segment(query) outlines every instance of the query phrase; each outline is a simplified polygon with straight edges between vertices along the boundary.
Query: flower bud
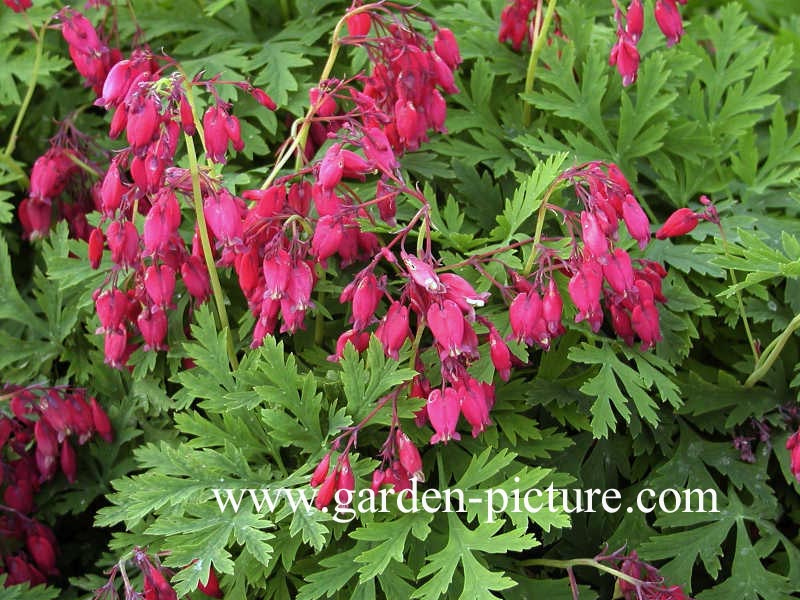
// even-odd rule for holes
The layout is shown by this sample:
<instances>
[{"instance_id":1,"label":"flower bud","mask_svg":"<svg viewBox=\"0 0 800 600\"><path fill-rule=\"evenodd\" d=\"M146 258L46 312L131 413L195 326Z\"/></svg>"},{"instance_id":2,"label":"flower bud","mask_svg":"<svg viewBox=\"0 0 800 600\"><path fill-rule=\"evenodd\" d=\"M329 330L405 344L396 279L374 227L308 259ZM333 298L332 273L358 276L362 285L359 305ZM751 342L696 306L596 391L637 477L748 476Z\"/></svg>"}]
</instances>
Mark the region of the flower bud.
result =
<instances>
[{"instance_id":1,"label":"flower bud","mask_svg":"<svg viewBox=\"0 0 800 600\"><path fill-rule=\"evenodd\" d=\"M89 403L94 430L108 443L112 443L113 439L113 430L108 416L96 400L96 399L92 397Z\"/></svg>"},{"instance_id":2,"label":"flower bud","mask_svg":"<svg viewBox=\"0 0 800 600\"><path fill-rule=\"evenodd\" d=\"M668 238L680 236L690 232L696 227L700 220L699 216L690 209L684 207L677 210L671 214L664 224L656 233L656 238L660 240Z\"/></svg>"},{"instance_id":3,"label":"flower bud","mask_svg":"<svg viewBox=\"0 0 800 600\"><path fill-rule=\"evenodd\" d=\"M667 40L667 47L670 47L679 42L684 32L680 13L679 12L675 0L657 0L655 6L654 13L657 24Z\"/></svg>"},{"instance_id":4,"label":"flower bud","mask_svg":"<svg viewBox=\"0 0 800 600\"><path fill-rule=\"evenodd\" d=\"M398 450L398 457L401 464L406 471L419 482L424 481L424 475L422 471L422 460L418 449L406 434L398 429L395 434L395 440Z\"/></svg>"},{"instance_id":5,"label":"flower bud","mask_svg":"<svg viewBox=\"0 0 800 600\"><path fill-rule=\"evenodd\" d=\"M399 350L403 343L411 336L409 325L409 311L407 307L394 300L390 306L380 325L378 327L375 333L383 346L386 354L396 360L399 358Z\"/></svg>"},{"instance_id":6,"label":"flower bud","mask_svg":"<svg viewBox=\"0 0 800 600\"><path fill-rule=\"evenodd\" d=\"M331 454L329 451L316 468L313 473L309 484L313 487L317 487L324 481L328 474L330 464Z\"/></svg>"},{"instance_id":7,"label":"flower bud","mask_svg":"<svg viewBox=\"0 0 800 600\"><path fill-rule=\"evenodd\" d=\"M346 18L346 25L350 36L355 37L362 37L368 35L371 28L371 18L368 12L363 12L351 15Z\"/></svg>"},{"instance_id":8,"label":"flower bud","mask_svg":"<svg viewBox=\"0 0 800 600\"><path fill-rule=\"evenodd\" d=\"M489 336L490 356L493 364L499 375L504 381L508 381L510 377L511 365L511 353L507 345L496 328L492 326L489 331Z\"/></svg>"},{"instance_id":9,"label":"flower bud","mask_svg":"<svg viewBox=\"0 0 800 600\"><path fill-rule=\"evenodd\" d=\"M648 218L639 204L631 194L626 194L622 204L623 219L630 235L633 239L637 240L639 247L642 251L650 241L650 224Z\"/></svg>"},{"instance_id":10,"label":"flower bud","mask_svg":"<svg viewBox=\"0 0 800 600\"><path fill-rule=\"evenodd\" d=\"M77 468L77 460L75 450L66 438L62 442L60 456L60 463L61 469L70 484L74 484L76 480Z\"/></svg>"}]
</instances>

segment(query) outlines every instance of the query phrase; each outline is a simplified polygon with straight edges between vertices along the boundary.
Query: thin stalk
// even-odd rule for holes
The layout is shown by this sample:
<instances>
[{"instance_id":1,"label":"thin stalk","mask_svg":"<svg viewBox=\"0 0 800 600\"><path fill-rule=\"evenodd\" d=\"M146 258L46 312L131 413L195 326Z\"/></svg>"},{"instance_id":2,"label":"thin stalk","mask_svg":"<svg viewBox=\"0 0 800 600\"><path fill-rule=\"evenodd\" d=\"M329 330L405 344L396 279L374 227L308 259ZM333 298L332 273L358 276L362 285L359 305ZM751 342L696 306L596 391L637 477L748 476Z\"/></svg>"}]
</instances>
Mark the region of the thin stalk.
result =
<instances>
[{"instance_id":1,"label":"thin stalk","mask_svg":"<svg viewBox=\"0 0 800 600\"><path fill-rule=\"evenodd\" d=\"M533 268L535 261L542 234L544 221L546 217L546 213L549 206L548 201L560 182L558 179L550 185L546 191L537 215L537 220L535 228L534 237L532 243L531 253L525 265L523 272L524 277L529 275Z\"/></svg>"},{"instance_id":2,"label":"thin stalk","mask_svg":"<svg viewBox=\"0 0 800 600\"><path fill-rule=\"evenodd\" d=\"M529 60L526 76L524 91L526 95L532 92L535 79L535 74L539 56L543 48L544 42L547 38L549 30L555 11L557 0L549 0L543 22L540 30L534 32L536 35ZM531 122L531 105L524 99L523 112L523 126L528 127Z\"/></svg>"},{"instance_id":3,"label":"thin stalk","mask_svg":"<svg viewBox=\"0 0 800 600\"><path fill-rule=\"evenodd\" d=\"M541 566L568 569L578 566L584 566L591 567L610 574L621 580L625 581L635 586L639 586L642 582L638 579L611 567L603 564L594 559L582 559L561 560L545 559L532 559L520 562L524 566Z\"/></svg>"},{"instance_id":4,"label":"thin stalk","mask_svg":"<svg viewBox=\"0 0 800 600\"><path fill-rule=\"evenodd\" d=\"M96 177L100 178L105 174L101 171L93 167L84 161L79 158L72 152L68 152L67 157L77 166L87 173Z\"/></svg>"},{"instance_id":5,"label":"thin stalk","mask_svg":"<svg viewBox=\"0 0 800 600\"><path fill-rule=\"evenodd\" d=\"M260 189L267 189L277 176L280 170L288 161L290 156L297 151L296 164L297 169L302 168L304 146L307 139L313 117L319 108L317 104L311 104L303 120L300 130L278 160L262 185ZM319 82L323 82L329 78L338 55L341 45L339 35L348 17L371 10L381 3L364 5L347 12L337 23L333 31L330 52L319 78Z\"/></svg>"},{"instance_id":6,"label":"thin stalk","mask_svg":"<svg viewBox=\"0 0 800 600\"><path fill-rule=\"evenodd\" d=\"M6 157L10 157L14 150L21 125L30 103L34 91L37 84L43 52L44 37L49 21L46 21L42 26L37 37L34 60L29 77L27 91L16 117L4 155Z\"/></svg>"},{"instance_id":7,"label":"thin stalk","mask_svg":"<svg viewBox=\"0 0 800 600\"><path fill-rule=\"evenodd\" d=\"M765 376L769 371L777 360L784 347L793 334L800 328L800 315L798 313L780 335L773 340L762 353L756 363L756 367L745 383L745 387L751 387Z\"/></svg>"},{"instance_id":8,"label":"thin stalk","mask_svg":"<svg viewBox=\"0 0 800 600\"><path fill-rule=\"evenodd\" d=\"M191 175L194 208L204 256L211 283L220 325L226 332L228 354L231 366L234 370L238 368L238 360L233 345L232 332L228 321L222 289L214 261L205 219L201 192L197 157L192 136L184 134Z\"/></svg>"}]
</instances>

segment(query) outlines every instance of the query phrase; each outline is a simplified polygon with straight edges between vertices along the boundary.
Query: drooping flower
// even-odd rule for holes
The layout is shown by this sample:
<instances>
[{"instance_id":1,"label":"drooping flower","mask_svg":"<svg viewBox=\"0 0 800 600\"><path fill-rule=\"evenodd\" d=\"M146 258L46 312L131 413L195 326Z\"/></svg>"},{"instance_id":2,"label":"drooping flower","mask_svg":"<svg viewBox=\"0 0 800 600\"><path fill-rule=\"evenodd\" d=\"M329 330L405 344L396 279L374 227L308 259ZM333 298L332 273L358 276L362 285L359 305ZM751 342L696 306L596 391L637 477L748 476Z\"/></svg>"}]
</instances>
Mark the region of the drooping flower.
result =
<instances>
[{"instance_id":1,"label":"drooping flower","mask_svg":"<svg viewBox=\"0 0 800 600\"><path fill-rule=\"evenodd\" d=\"M663 225L656 233L656 238L660 240L683 235L692 231L698 224L701 218L695 212L688 208L680 208L673 212Z\"/></svg>"},{"instance_id":2,"label":"drooping flower","mask_svg":"<svg viewBox=\"0 0 800 600\"><path fill-rule=\"evenodd\" d=\"M655 5L654 12L655 18L658 25L667 40L667 46L670 47L679 42L684 32L681 16L676 4L675 0L657 0Z\"/></svg>"},{"instance_id":3,"label":"drooping flower","mask_svg":"<svg viewBox=\"0 0 800 600\"><path fill-rule=\"evenodd\" d=\"M628 86L635 82L638 72L640 56L635 44L629 35L622 30L618 35L617 43L612 48L609 59L609 64L616 67L622 79L623 86Z\"/></svg>"},{"instance_id":4,"label":"drooping flower","mask_svg":"<svg viewBox=\"0 0 800 600\"><path fill-rule=\"evenodd\" d=\"M460 436L456 429L461 408L458 394L454 388L448 387L443 390L435 389L430 392L426 404L428 419L435 432L430 441L431 445L441 442L446 443L452 439L460 440Z\"/></svg>"}]
</instances>

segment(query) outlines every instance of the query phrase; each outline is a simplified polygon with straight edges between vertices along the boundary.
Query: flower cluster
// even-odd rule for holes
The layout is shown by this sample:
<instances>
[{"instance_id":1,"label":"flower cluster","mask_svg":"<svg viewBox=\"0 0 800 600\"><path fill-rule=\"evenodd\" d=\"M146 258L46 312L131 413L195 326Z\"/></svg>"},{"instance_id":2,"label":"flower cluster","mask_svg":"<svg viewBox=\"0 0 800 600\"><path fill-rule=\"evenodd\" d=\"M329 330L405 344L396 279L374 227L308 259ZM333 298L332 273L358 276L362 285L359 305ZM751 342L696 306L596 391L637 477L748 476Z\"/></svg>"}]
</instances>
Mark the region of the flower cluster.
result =
<instances>
[{"instance_id":1,"label":"flower cluster","mask_svg":"<svg viewBox=\"0 0 800 600\"><path fill-rule=\"evenodd\" d=\"M114 111L110 135L116 138L124 129L129 146L114 157L104 175L100 189L101 226L92 232L89 242L89 258L94 268L99 266L106 245L109 251L113 267L104 286L95 292L95 304L101 326L97 332L105 335L104 348L107 362L114 367L122 367L136 346L128 340L137 331L141 334L146 349L163 349L167 330L167 310L172 307L179 273L189 294L201 301L208 296L209 284L199 244L196 239L191 255L178 231L182 217L177 195L182 181L180 171L171 171L181 132L181 107L186 101L180 80L176 78L164 82L152 57L146 52L135 52L131 57L116 64L105 81L98 104ZM145 215L142 233L133 222L138 212ZM133 270L133 278L121 278L121 272ZM208 185L206 190L210 195L213 189Z\"/></svg>"},{"instance_id":2,"label":"flower cluster","mask_svg":"<svg viewBox=\"0 0 800 600\"><path fill-rule=\"evenodd\" d=\"M57 543L52 531L33 517L36 508L34 497L43 484L53 479L59 469L70 484L75 483L77 476L77 455L71 439L81 446L96 434L109 443L113 440L112 427L106 414L94 398L87 399L83 389L6 386L2 391L0 399L8 408L0 408L0 485L3 491L0 506L0 531L4 539L12 544L2 549L8 553L0 557L0 572L8 573L7 586L29 581L33 585L45 582L47 578L57 575L56 561ZM20 547L16 553L11 552L16 543Z\"/></svg>"},{"instance_id":3,"label":"flower cluster","mask_svg":"<svg viewBox=\"0 0 800 600\"><path fill-rule=\"evenodd\" d=\"M351 328L340 335L333 360L340 358L347 343L363 352L374 334L387 356L398 359L402 347L410 340L417 371L408 396L426 400L416 417L417 426L431 425L431 445L460 439L458 424L462 416L476 437L492 424L490 413L494 403L494 385L475 378L469 371L485 347L500 378L508 380L512 367L522 362L509 349L508 340L548 351L554 339L565 332L563 286L575 311L575 323L586 321L595 333L605 322L629 345L639 338L643 349L651 348L661 337L657 303L666 301L660 286L667 271L657 262L631 258L620 234L621 224L640 249L645 249L651 238L649 220L633 195L628 182L616 166L594 162L566 170L553 185L571 185L582 209L577 212L546 203L544 207L563 216L569 247L568 254L537 243L530 269L520 272L507 268L508 283L497 282L483 266L495 260L493 253L474 256L460 264L441 266L430 253L430 238L415 255L403 250L410 226L403 228L345 288L338 300L349 308ZM382 463L373 476L373 488L388 484L398 491L408 488L410 478L423 479L418 451L396 420L396 391L383 400L393 402L393 420L381 457ZM339 489L351 489L352 477L348 455L361 424L337 437L331 445L336 451L347 440L332 471L329 453L319 466L311 483L321 486L316 502L323 507ZM452 271L461 266L470 266L496 287L508 304L509 336L502 336L497 324L479 313L490 293L477 291L466 279ZM422 366L432 362L438 373L432 375ZM424 207L412 220L428 218Z\"/></svg>"},{"instance_id":4,"label":"flower cluster","mask_svg":"<svg viewBox=\"0 0 800 600\"><path fill-rule=\"evenodd\" d=\"M681 587L676 585L668 586L656 568L640 559L635 549L625 556L619 551L610 556L599 559L607 561L627 577L618 579L618 588L624 600L691 600L686 594Z\"/></svg>"},{"instance_id":5,"label":"flower cluster","mask_svg":"<svg viewBox=\"0 0 800 600\"><path fill-rule=\"evenodd\" d=\"M101 225L88 235L90 263L97 269L107 246L113 266L102 287L95 292L94 299L104 341L105 362L117 368L124 366L132 352L140 345L134 338L139 333L145 350L164 349L168 325L167 311L175 306L176 286L181 281L189 294L200 303L210 295L210 279L201 239L204 234L212 236L222 264L232 264L233 250L241 241L241 218L245 205L205 173L199 186L209 232L201 232L197 225L190 251L178 230L182 220L179 195L193 195L190 172L173 166L181 135L193 136L198 126L189 96L192 85L205 85L213 98L202 119L204 144L209 161L224 163L229 144L238 152L243 148L239 120L230 113L231 105L220 100L214 82L187 82L176 72L166 73L173 63L163 56L164 66L144 47L124 59L118 56L109 70L95 69L95 79L90 79L98 96L95 104L112 112L109 136L115 139L124 133L129 146L114 155L97 188L97 207L102 214ZM86 18L70 9L62 30L72 48L80 40L92 47L99 38ZM245 82L234 83L255 97L261 104L275 108L269 96ZM141 232L134 223L138 213L145 216ZM91 55L97 60L103 53L98 51Z\"/></svg>"},{"instance_id":6,"label":"flower cluster","mask_svg":"<svg viewBox=\"0 0 800 600\"><path fill-rule=\"evenodd\" d=\"M85 216L97 208L97 187L93 185L90 175L95 167L94 161L89 157L89 150L93 145L90 139L76 128L71 115L60 123L57 133L50 141L50 148L35 161L31 171L28 197L19 203L18 214L26 238L30 240L40 239L48 234L54 215L57 220L67 220L72 237L87 240L91 229Z\"/></svg>"},{"instance_id":7,"label":"flower cluster","mask_svg":"<svg viewBox=\"0 0 800 600\"><path fill-rule=\"evenodd\" d=\"M643 32L644 20L644 8L641 0L632 0L624 14L616 0L612 0L615 9L614 16L617 26L617 41L612 48L609 59L609 65L616 66L625 87L636 81L640 59L637 46ZM679 42L684 32L681 16L678 8L677 3L685 5L688 0L656 0L654 8L654 16L659 27L667 41L667 46L670 47Z\"/></svg>"},{"instance_id":8,"label":"flower cluster","mask_svg":"<svg viewBox=\"0 0 800 600\"><path fill-rule=\"evenodd\" d=\"M500 17L501 21L498 37L500 43L511 42L512 47L515 51L519 51L524 43L532 44L531 27L531 21L530 16L534 8L535 4L533 0L512 0L503 10Z\"/></svg>"},{"instance_id":9,"label":"flower cluster","mask_svg":"<svg viewBox=\"0 0 800 600\"><path fill-rule=\"evenodd\" d=\"M241 288L257 321L251 345L259 346L265 334L273 333L281 322L280 331L292 333L303 327L306 311L312 307L311 294L317 279L317 268L326 269L330 258L337 258L341 267L380 256L379 239L372 233L362 231L358 218L381 219L393 226L396 208L395 199L405 187L397 173L401 153L415 149L427 139L428 129L443 131L446 109L442 93L456 93L453 72L462 59L451 31L433 26L437 33L432 45L414 26L420 16L412 10L387 4L370 12L354 12L347 20L350 37L343 38L342 43L364 47L372 62L372 72L348 82L329 80L310 91L313 121L308 121L309 136L302 154L312 156L331 136L335 141L328 145L320 159L263 189L243 191L242 197L254 203L241 214L241 230L232 204L225 213L242 241L232 259ZM373 294L378 282L368 268L347 288L353 292L360 285L357 303L361 302L355 329L344 336L363 348L368 336L361 332L366 325L367 294ZM379 173L374 198L365 201L355 196L346 182ZM352 107L345 112L344 103Z\"/></svg>"},{"instance_id":10,"label":"flower cluster","mask_svg":"<svg viewBox=\"0 0 800 600\"><path fill-rule=\"evenodd\" d=\"M70 55L76 68L86 82L87 86L92 87L96 95L100 95L104 81L111 67L121 59L121 54L119 50L110 48L102 38L89 20L81 13L66 7L58 14L63 23L61 30L63 37L68 45Z\"/></svg>"},{"instance_id":11,"label":"flower cluster","mask_svg":"<svg viewBox=\"0 0 800 600\"><path fill-rule=\"evenodd\" d=\"M636 336L641 340L643 349L651 348L661 337L656 303L666 301L660 288L667 271L658 263L644 259L632 260L627 251L617 244L620 223L624 223L629 235L643 251L650 239L650 226L648 218L633 195L626 179L614 164L603 166L598 163L590 163L581 167L569 170L561 176L574 184L576 194L585 206L579 215L582 245L574 244L567 269L571 275L568 287L570 297L578 311L575 322L587 321L594 332L598 332L604 321L603 305L608 312L612 328L627 344L632 345ZM576 219L571 213L567 219Z\"/></svg>"},{"instance_id":12,"label":"flower cluster","mask_svg":"<svg viewBox=\"0 0 800 600\"><path fill-rule=\"evenodd\" d=\"M174 571L163 566L160 561L158 556L149 554L146 549L135 547L127 560L121 560L111 569L108 581L94 593L94 600L120 600L116 579L119 574L122 578L123 590L123 598L142 598L146 600L178 600L177 594L169 583ZM207 596L213 598L223 598L216 573L212 567L206 584L199 583L197 590ZM132 583L127 571L126 565L131 565L140 571L142 578L142 591L138 592Z\"/></svg>"}]
</instances>

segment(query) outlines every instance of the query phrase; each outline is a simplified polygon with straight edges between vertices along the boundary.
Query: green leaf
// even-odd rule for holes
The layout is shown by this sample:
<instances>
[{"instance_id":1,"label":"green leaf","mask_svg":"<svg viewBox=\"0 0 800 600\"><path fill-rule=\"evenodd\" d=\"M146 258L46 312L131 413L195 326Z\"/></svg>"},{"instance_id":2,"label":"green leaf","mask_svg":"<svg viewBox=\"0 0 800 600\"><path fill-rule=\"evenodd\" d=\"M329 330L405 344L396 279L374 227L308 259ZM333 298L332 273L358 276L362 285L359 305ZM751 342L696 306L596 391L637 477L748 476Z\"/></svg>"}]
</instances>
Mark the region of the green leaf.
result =
<instances>
[{"instance_id":1,"label":"green leaf","mask_svg":"<svg viewBox=\"0 0 800 600\"><path fill-rule=\"evenodd\" d=\"M400 366L405 359L402 353L399 361L386 357L380 341L373 334L363 360L351 344L345 348L343 358L339 362L341 369L340 378L347 400L348 411L356 422L365 417L372 409L376 401L388 392L403 383L410 381L416 374L415 370Z\"/></svg>"},{"instance_id":2,"label":"green leaf","mask_svg":"<svg viewBox=\"0 0 800 600\"><path fill-rule=\"evenodd\" d=\"M479 600L499 598L491 592L509 589L515 585L514 581L500 572L490 570L475 555L482 553L501 554L526 550L539 544L532 535L525 533L525 528L515 529L506 533L498 533L504 522L483 523L472 529L467 528L453 512L447 512L448 538L445 547L426 558L426 562L418 574L420 578L431 577L414 592L412 597L427 600L436 600L449 591L457 568L461 567L460 571L464 582L459 598L463 600Z\"/></svg>"},{"instance_id":3,"label":"green leaf","mask_svg":"<svg viewBox=\"0 0 800 600\"><path fill-rule=\"evenodd\" d=\"M567 153L560 153L552 156L543 162L539 162L534 170L527 178L524 183L517 188L512 199L506 200L505 207L502 214L497 217L498 226L492 231L492 237L506 245L520 229L525 222L536 213L544 199L544 195L548 187L552 185L560 173L563 164L567 158ZM529 233L533 233L532 226Z\"/></svg>"}]
</instances>

